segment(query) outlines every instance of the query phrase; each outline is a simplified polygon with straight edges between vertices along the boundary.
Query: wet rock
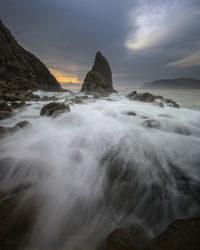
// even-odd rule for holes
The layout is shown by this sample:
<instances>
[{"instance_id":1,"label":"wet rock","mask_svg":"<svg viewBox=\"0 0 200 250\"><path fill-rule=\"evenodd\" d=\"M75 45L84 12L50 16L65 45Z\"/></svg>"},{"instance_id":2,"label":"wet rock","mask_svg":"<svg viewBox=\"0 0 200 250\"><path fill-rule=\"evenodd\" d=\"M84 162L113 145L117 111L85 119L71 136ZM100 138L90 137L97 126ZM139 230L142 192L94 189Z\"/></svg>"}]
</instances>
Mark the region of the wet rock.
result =
<instances>
[{"instance_id":1,"label":"wet rock","mask_svg":"<svg viewBox=\"0 0 200 250\"><path fill-rule=\"evenodd\" d=\"M164 104L161 102L159 102L158 105L162 108L164 108Z\"/></svg>"},{"instance_id":2,"label":"wet rock","mask_svg":"<svg viewBox=\"0 0 200 250\"><path fill-rule=\"evenodd\" d=\"M151 119L153 120L147 120L143 123L145 127L152 128L159 128L160 126L160 125L159 121L155 120Z\"/></svg>"},{"instance_id":3,"label":"wet rock","mask_svg":"<svg viewBox=\"0 0 200 250\"><path fill-rule=\"evenodd\" d=\"M50 103L44 106L43 107L41 110L40 115L42 116L46 115L47 116L51 116L55 117L65 112L69 112L70 110L69 106L64 104L64 103L53 102L51 103Z\"/></svg>"},{"instance_id":4,"label":"wet rock","mask_svg":"<svg viewBox=\"0 0 200 250\"><path fill-rule=\"evenodd\" d=\"M31 101L40 101L41 99L38 95L34 95L32 92L28 91L4 91L2 95L1 96L2 99L7 102L14 102Z\"/></svg>"},{"instance_id":5,"label":"wet rock","mask_svg":"<svg viewBox=\"0 0 200 250\"><path fill-rule=\"evenodd\" d=\"M188 219L180 219L175 221L168 226L164 232L157 236L150 242L148 247L144 250L199 250L200 248L200 218L192 218Z\"/></svg>"},{"instance_id":6,"label":"wet rock","mask_svg":"<svg viewBox=\"0 0 200 250\"><path fill-rule=\"evenodd\" d=\"M77 98L72 98L68 100L66 100L73 103L74 104L83 104L83 101L81 99Z\"/></svg>"},{"instance_id":7,"label":"wet rock","mask_svg":"<svg viewBox=\"0 0 200 250\"><path fill-rule=\"evenodd\" d=\"M163 99L163 102L167 104L168 106L176 108L180 108L180 107L177 103L170 99Z\"/></svg>"},{"instance_id":8,"label":"wet rock","mask_svg":"<svg viewBox=\"0 0 200 250\"><path fill-rule=\"evenodd\" d=\"M77 97L69 99L66 99L65 101L70 103L68 104L84 104L84 101L88 100L92 100L92 98L90 98L87 96L77 96Z\"/></svg>"},{"instance_id":9,"label":"wet rock","mask_svg":"<svg viewBox=\"0 0 200 250\"><path fill-rule=\"evenodd\" d=\"M148 235L142 227L138 225L133 225L132 227L128 229L120 228L117 229L112 232L107 238L104 250L141 250L145 249L146 246L149 239Z\"/></svg>"},{"instance_id":10,"label":"wet rock","mask_svg":"<svg viewBox=\"0 0 200 250\"><path fill-rule=\"evenodd\" d=\"M0 136L7 135L5 134L15 132L19 129L20 129L24 128L28 126L31 126L31 123L27 121L22 121L18 123L13 127L8 127L0 126Z\"/></svg>"},{"instance_id":11,"label":"wet rock","mask_svg":"<svg viewBox=\"0 0 200 250\"><path fill-rule=\"evenodd\" d=\"M15 127L22 128L26 127L31 125L31 123L25 120L23 121L22 121L16 124Z\"/></svg>"},{"instance_id":12,"label":"wet rock","mask_svg":"<svg viewBox=\"0 0 200 250\"><path fill-rule=\"evenodd\" d=\"M143 93L139 94L135 91L133 91L133 92L126 96L127 97L131 100L133 100L145 102L155 102L156 97L149 93Z\"/></svg>"},{"instance_id":13,"label":"wet rock","mask_svg":"<svg viewBox=\"0 0 200 250\"><path fill-rule=\"evenodd\" d=\"M136 116L136 113L132 111L124 113L129 116Z\"/></svg>"},{"instance_id":14,"label":"wet rock","mask_svg":"<svg viewBox=\"0 0 200 250\"><path fill-rule=\"evenodd\" d=\"M75 97L75 99L85 100L88 100L89 98L89 97L85 95L86 96L81 96L77 97L79 96Z\"/></svg>"},{"instance_id":15,"label":"wet rock","mask_svg":"<svg viewBox=\"0 0 200 250\"><path fill-rule=\"evenodd\" d=\"M0 111L7 111L12 112L12 108L9 106L8 105L6 102L2 101L0 103Z\"/></svg>"},{"instance_id":16,"label":"wet rock","mask_svg":"<svg viewBox=\"0 0 200 250\"><path fill-rule=\"evenodd\" d=\"M83 92L88 92L86 93L93 92L101 92L101 91L110 93L115 92L117 92L113 89L112 80L112 72L109 64L105 57L104 58L99 50L96 54L95 61L91 71L88 72L86 76L83 84L81 90Z\"/></svg>"},{"instance_id":17,"label":"wet rock","mask_svg":"<svg viewBox=\"0 0 200 250\"><path fill-rule=\"evenodd\" d=\"M10 106L14 109L18 109L22 108L26 106L26 102L24 101L20 101L22 102L12 102Z\"/></svg>"},{"instance_id":18,"label":"wet rock","mask_svg":"<svg viewBox=\"0 0 200 250\"><path fill-rule=\"evenodd\" d=\"M139 101L143 102L156 103L156 100L160 100L158 104L159 106L163 108L164 106L163 102L164 103L168 106L176 108L180 108L180 107L177 103L170 99L166 99L162 96L159 96L153 95L147 92L145 93L137 93L137 91L133 91L133 92L127 95L126 97L130 99L130 100Z\"/></svg>"},{"instance_id":19,"label":"wet rock","mask_svg":"<svg viewBox=\"0 0 200 250\"><path fill-rule=\"evenodd\" d=\"M0 126L0 136L5 135L7 133L8 133L9 130L7 130L9 129L3 126Z\"/></svg>"},{"instance_id":20,"label":"wet rock","mask_svg":"<svg viewBox=\"0 0 200 250\"><path fill-rule=\"evenodd\" d=\"M42 97L41 101L56 101L59 99L54 96L50 97L49 97L45 95L45 96Z\"/></svg>"},{"instance_id":21,"label":"wet rock","mask_svg":"<svg viewBox=\"0 0 200 250\"><path fill-rule=\"evenodd\" d=\"M135 247L133 238L129 230L123 228L119 228L115 230L107 237L107 238L105 250L132 250L136 249Z\"/></svg>"},{"instance_id":22,"label":"wet rock","mask_svg":"<svg viewBox=\"0 0 200 250\"><path fill-rule=\"evenodd\" d=\"M17 249L15 250L28 249L24 247L29 245L32 229L35 224L37 215L41 206L41 202L36 196L32 195L27 192L22 192L3 198L0 203L0 249L5 250L10 250Z\"/></svg>"},{"instance_id":23,"label":"wet rock","mask_svg":"<svg viewBox=\"0 0 200 250\"><path fill-rule=\"evenodd\" d=\"M7 119L11 117L12 115L12 113L8 111L0 111L0 120Z\"/></svg>"},{"instance_id":24,"label":"wet rock","mask_svg":"<svg viewBox=\"0 0 200 250\"><path fill-rule=\"evenodd\" d=\"M94 92L90 93L93 95L93 98L98 99L98 98L107 97L111 94L110 93L103 91L99 92Z\"/></svg>"}]
</instances>

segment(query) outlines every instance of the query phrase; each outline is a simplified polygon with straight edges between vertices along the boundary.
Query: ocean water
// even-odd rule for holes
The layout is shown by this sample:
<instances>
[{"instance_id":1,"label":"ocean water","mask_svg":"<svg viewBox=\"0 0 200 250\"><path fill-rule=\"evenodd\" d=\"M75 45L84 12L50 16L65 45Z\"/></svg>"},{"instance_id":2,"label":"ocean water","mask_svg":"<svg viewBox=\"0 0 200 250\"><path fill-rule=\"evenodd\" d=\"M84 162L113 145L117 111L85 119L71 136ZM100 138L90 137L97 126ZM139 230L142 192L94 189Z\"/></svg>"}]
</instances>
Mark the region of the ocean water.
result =
<instances>
[{"instance_id":1,"label":"ocean water","mask_svg":"<svg viewBox=\"0 0 200 250\"><path fill-rule=\"evenodd\" d=\"M11 126L22 120L27 120L33 125L1 138L0 149L0 166L7 170L4 178L0 184L0 189L8 191L25 182L34 186L33 191L40 195L44 201L37 218L37 224L42 230L38 232L33 226L32 238L37 240L43 248L66 249L92 250L97 248L110 232L118 227L128 227L134 224L138 224L145 228L149 235L153 236L164 230L166 226L175 219L195 216L200 213L200 131L199 91L171 91L153 92L175 100L181 105L180 109L167 107L161 108L154 104L145 103L128 100L125 95L129 90L125 89L117 94L113 94L108 98L104 98L93 100L85 100L83 104L75 104L70 107L71 112L62 114L55 118L40 116L40 109L48 102L33 102L21 111L15 111L15 116L9 119L0 121L0 125ZM62 101L81 94L77 92L73 93L51 93L37 92L40 96L47 95L56 95ZM145 120L155 120L158 125L156 128L145 127ZM128 116L126 112L135 112L137 116Z\"/></svg>"}]
</instances>

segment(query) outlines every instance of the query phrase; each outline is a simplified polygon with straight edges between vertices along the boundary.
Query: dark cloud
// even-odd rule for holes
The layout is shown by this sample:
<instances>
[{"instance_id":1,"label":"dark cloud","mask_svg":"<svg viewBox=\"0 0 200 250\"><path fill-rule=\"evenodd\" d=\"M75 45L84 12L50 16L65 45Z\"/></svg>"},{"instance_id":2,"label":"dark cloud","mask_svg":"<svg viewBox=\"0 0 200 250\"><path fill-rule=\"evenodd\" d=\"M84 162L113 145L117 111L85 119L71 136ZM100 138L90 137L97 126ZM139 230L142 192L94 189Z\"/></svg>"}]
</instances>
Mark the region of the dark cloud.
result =
<instances>
[{"instance_id":1,"label":"dark cloud","mask_svg":"<svg viewBox=\"0 0 200 250\"><path fill-rule=\"evenodd\" d=\"M158 0L100 0L60 0L56 1L52 0L17 0L1 0L0 16L19 42L26 48L31 51L39 57L46 63L48 67L65 72L70 75L78 76L79 80L83 80L86 72L91 66L96 51L101 50L110 61L114 75L114 81L118 84L132 85L160 78L186 76L200 78L200 73L198 65L190 58L185 67L181 60L200 51L200 31L198 26L200 19L200 2L197 0L168 0L164 1Z\"/></svg>"}]
</instances>

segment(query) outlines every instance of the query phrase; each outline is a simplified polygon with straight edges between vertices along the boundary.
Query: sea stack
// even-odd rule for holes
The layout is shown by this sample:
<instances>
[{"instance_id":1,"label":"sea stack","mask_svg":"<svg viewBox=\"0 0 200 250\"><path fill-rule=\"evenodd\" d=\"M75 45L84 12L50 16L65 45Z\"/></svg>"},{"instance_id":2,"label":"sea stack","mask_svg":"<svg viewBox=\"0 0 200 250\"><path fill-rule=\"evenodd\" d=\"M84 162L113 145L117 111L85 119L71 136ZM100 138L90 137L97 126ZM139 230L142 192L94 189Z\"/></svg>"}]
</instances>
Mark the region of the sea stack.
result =
<instances>
[{"instance_id":1,"label":"sea stack","mask_svg":"<svg viewBox=\"0 0 200 250\"><path fill-rule=\"evenodd\" d=\"M81 90L82 92L86 92L90 93L95 92L104 92L111 93L116 92L113 87L112 78L112 72L109 64L105 57L103 56L102 55L100 51L97 51L95 59L94 64L92 68L93 69L89 71L86 76L83 84Z\"/></svg>"},{"instance_id":2,"label":"sea stack","mask_svg":"<svg viewBox=\"0 0 200 250\"><path fill-rule=\"evenodd\" d=\"M10 32L4 25L0 19L0 91L5 90L37 90L37 89L53 91L62 91L61 85L57 81L44 64L37 58L32 54L20 46Z\"/></svg>"}]
</instances>

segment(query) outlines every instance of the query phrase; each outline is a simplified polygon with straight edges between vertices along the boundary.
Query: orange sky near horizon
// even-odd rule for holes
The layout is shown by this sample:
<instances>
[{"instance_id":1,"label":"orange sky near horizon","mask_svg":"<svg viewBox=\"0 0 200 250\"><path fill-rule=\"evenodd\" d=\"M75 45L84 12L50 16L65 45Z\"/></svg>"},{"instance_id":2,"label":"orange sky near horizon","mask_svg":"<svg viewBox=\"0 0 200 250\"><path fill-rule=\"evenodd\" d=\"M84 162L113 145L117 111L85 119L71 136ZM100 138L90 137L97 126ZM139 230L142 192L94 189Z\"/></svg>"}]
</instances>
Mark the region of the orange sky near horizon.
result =
<instances>
[{"instance_id":1,"label":"orange sky near horizon","mask_svg":"<svg viewBox=\"0 0 200 250\"><path fill-rule=\"evenodd\" d=\"M80 82L77 76L73 76L61 71L56 70L51 68L49 68L49 70L54 77L55 77L57 81L63 84L66 83L71 82L76 84L77 83L82 84L81 80Z\"/></svg>"}]
</instances>

